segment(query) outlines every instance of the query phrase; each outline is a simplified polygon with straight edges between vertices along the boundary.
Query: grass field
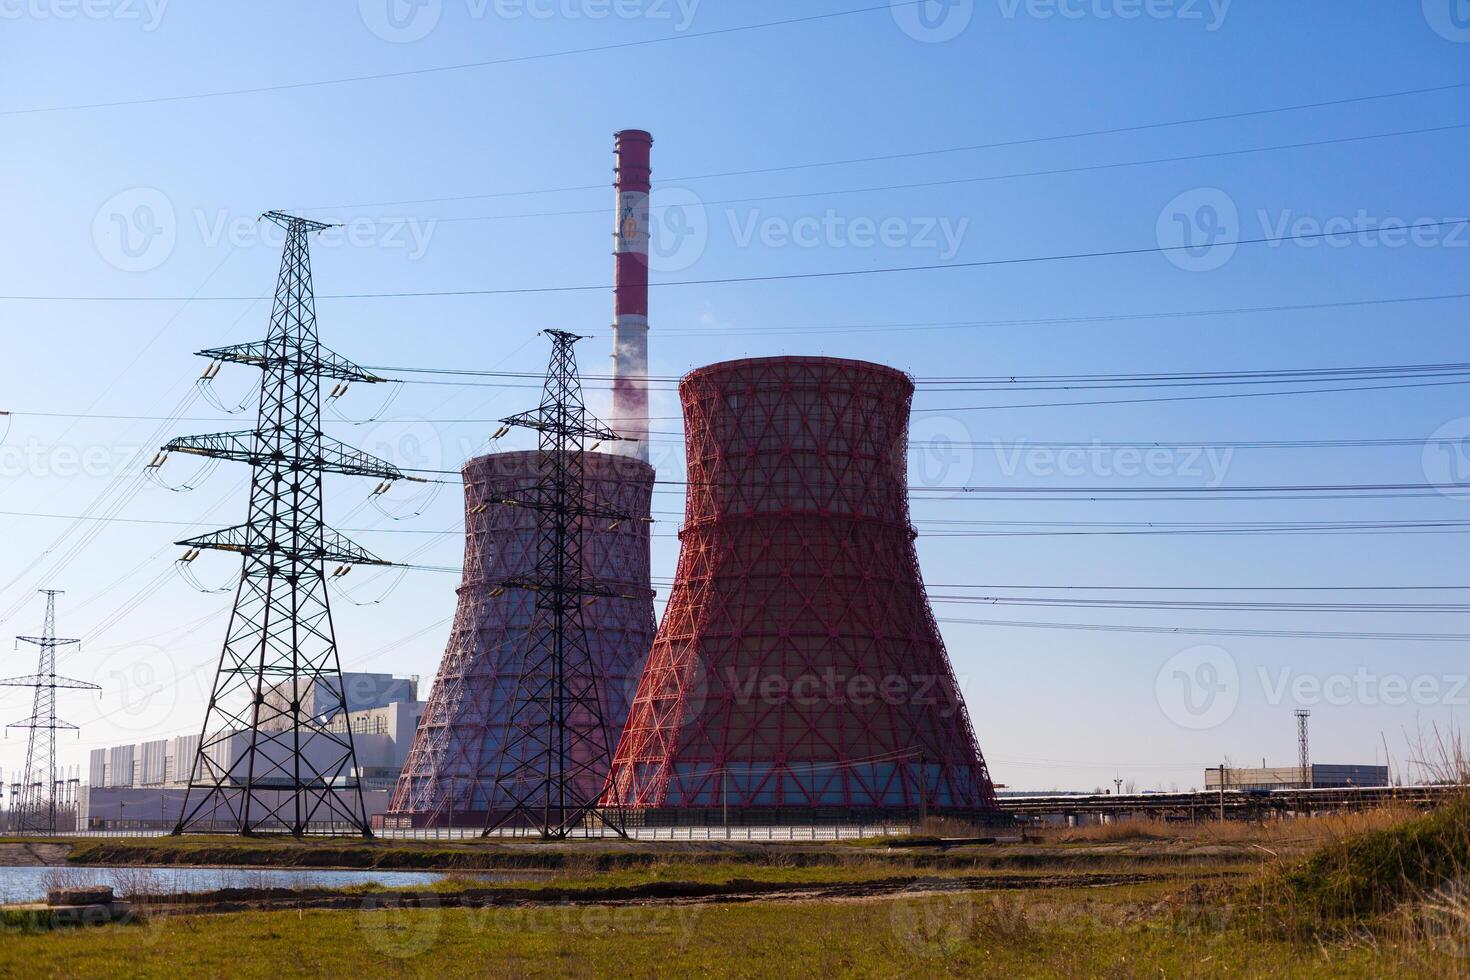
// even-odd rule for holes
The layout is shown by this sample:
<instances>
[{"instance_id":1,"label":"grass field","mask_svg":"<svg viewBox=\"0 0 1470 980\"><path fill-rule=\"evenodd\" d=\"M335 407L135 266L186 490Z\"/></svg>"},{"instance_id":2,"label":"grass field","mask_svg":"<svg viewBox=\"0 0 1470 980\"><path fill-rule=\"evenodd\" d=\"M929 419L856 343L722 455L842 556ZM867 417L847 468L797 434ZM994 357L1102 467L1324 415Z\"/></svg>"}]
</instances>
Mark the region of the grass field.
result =
<instances>
[{"instance_id":1,"label":"grass field","mask_svg":"<svg viewBox=\"0 0 1470 980\"><path fill-rule=\"evenodd\" d=\"M209 901L157 895L138 904L142 914L127 924L48 931L11 928L0 939L0 976L127 976L645 976L679 974L752 976L1291 977L1470 976L1470 863L1470 804L1455 804L1428 816L1391 812L1256 826L1177 828L1148 823L1059 833L1026 844L902 849L865 845L687 847L615 844L579 846L189 840L81 842L72 855L82 863L202 861L251 865L364 862L369 867L441 866L455 872L439 886L406 894L376 888L231 895ZM484 865L537 869L526 881L489 885L471 872Z\"/></svg>"},{"instance_id":2,"label":"grass field","mask_svg":"<svg viewBox=\"0 0 1470 980\"><path fill-rule=\"evenodd\" d=\"M1246 940L1226 923L1148 918L1138 900L1103 899L1065 890L1005 900L983 895L915 896L867 903L770 903L727 905L392 910L376 908L369 899L358 911L322 912L281 911L162 919L144 924L43 935L10 935L0 947L0 970L10 976L428 976L579 975L888 976L1321 976L1449 975L1456 962L1428 946L1401 947L1350 943L1306 945L1277 940Z\"/></svg>"}]
</instances>

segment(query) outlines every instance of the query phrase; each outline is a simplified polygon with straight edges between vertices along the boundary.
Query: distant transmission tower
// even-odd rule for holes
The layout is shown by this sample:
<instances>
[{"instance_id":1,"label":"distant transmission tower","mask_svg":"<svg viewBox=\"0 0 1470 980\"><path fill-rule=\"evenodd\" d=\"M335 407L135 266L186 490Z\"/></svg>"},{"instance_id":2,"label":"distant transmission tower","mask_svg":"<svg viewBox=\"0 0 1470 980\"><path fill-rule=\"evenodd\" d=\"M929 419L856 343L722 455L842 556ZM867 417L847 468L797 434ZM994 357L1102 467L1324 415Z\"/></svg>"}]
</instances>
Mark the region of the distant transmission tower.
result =
<instances>
[{"instance_id":1,"label":"distant transmission tower","mask_svg":"<svg viewBox=\"0 0 1470 980\"><path fill-rule=\"evenodd\" d=\"M584 440L617 441L618 435L589 413L584 404L573 346L582 336L549 329L553 349L539 408L501 420L506 425L537 430L544 469L538 483L503 502L537 511L537 553L532 575L503 582L501 587L527 589L535 595L536 609L522 660L507 737L497 775L497 793L513 801L509 810L487 816L486 835L520 818L549 838L568 838L592 813L620 835L623 830L596 808L612 758L612 744L599 696L599 683L585 633L583 604L597 598L633 598L585 584L582 533L587 520L634 520L635 516L588 506L584 475Z\"/></svg>"},{"instance_id":2,"label":"distant transmission tower","mask_svg":"<svg viewBox=\"0 0 1470 980\"><path fill-rule=\"evenodd\" d=\"M1311 713L1309 709L1299 708L1295 710L1298 732L1298 754L1301 786L1312 789L1313 777L1310 760L1308 733L1308 720Z\"/></svg>"},{"instance_id":3,"label":"distant transmission tower","mask_svg":"<svg viewBox=\"0 0 1470 980\"><path fill-rule=\"evenodd\" d=\"M43 631L39 637L20 636L17 640L39 647L39 664L35 675L0 680L0 686L33 687L35 691L31 716L6 728L29 728L26 762L19 785L20 795L17 801L12 787L12 816L17 830L43 832L54 835L57 829L58 782L56 776L56 731L75 730L77 726L59 720L56 715L56 690L61 689L101 690L97 685L60 676L56 673L56 649L78 644L80 640L56 638L55 601L59 591L44 590L47 600Z\"/></svg>"},{"instance_id":4,"label":"distant transmission tower","mask_svg":"<svg viewBox=\"0 0 1470 980\"><path fill-rule=\"evenodd\" d=\"M180 438L164 446L164 453L178 452L248 463L253 470L248 522L178 543L188 548L225 550L243 555L243 570L176 832L225 829L248 835L259 828L285 828L298 837L314 824L348 828L370 837L328 597L326 564L387 564L324 525L322 484L324 472L398 481L404 475L392 465L327 437L321 432L321 380L373 383L384 381L319 345L307 237L330 226L272 210L263 216L287 231L267 340L200 352L213 361L256 365L263 373L256 430Z\"/></svg>"}]
</instances>

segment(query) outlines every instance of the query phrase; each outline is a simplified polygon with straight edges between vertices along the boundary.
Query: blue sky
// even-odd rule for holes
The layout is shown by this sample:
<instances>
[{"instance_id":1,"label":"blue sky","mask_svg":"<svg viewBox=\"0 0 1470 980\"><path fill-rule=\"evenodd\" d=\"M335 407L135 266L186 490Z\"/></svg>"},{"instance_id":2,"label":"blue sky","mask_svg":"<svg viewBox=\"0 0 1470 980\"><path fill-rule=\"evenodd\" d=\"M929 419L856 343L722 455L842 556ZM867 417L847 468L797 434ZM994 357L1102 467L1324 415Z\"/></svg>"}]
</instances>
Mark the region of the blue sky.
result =
<instances>
[{"instance_id":1,"label":"blue sky","mask_svg":"<svg viewBox=\"0 0 1470 980\"><path fill-rule=\"evenodd\" d=\"M0 512L81 515L161 426L204 368L193 350L262 336L267 292L280 254L255 214L282 207L349 224L313 252L322 295L610 285L611 134L622 127L652 131L659 247L654 283L980 261L1303 234L1340 219L1366 226L1463 218L1467 129L1465 88L1078 138L715 178L703 176L1134 127L1469 83L1470 11L1462 0L1393 3L979 0L897 7L748 31L724 29L872 6L864 3L501 1L205 4L31 0L0 4L0 201L8 234L0 236L0 409L16 412L1 449ZM1394 236L867 276L654 288L652 370L664 376L733 356L810 352L873 359L924 377L1167 373L1461 362L1465 298L1209 316L1139 315L1433 297L1464 293L1470 238L1461 226L1394 243ZM1406 761L1406 734L1466 720L1463 643L1041 629L942 623L994 775L1012 788L1199 785L1205 764L1292 761L1297 700L1313 708L1313 754L1322 762ZM1463 386L1071 407L1000 407L1087 397L1069 393L943 393L920 385L914 431L916 484L1121 488L1450 482L1469 424ZM1213 586L1455 585L1464 557L1454 530L1391 534L942 536L937 521L1167 522L1457 520L1468 518L1466 498L1154 501L935 500L920 494L918 550L929 582L1001 586ZM89 639L62 671L104 685L101 695L62 695L61 714L83 730L61 744L64 764L82 764L87 748L197 727L229 597L199 594L171 572L177 526L109 522L74 555L53 545L69 520L1 515L0 631L34 633L43 609L34 588L63 588L62 632ZM546 326L588 332L581 363L595 373L609 350L610 288L533 294L320 300L324 341L365 365L541 370ZM348 580L361 606L337 604L344 665L433 677L454 606L453 575L425 572L377 580L361 569ZM457 467L532 390L407 385L380 420L332 432L407 465ZM1202 628L1461 633L1463 614L937 606L938 617ZM396 488L381 511L365 503L370 484L333 481L328 516L382 556L457 565L458 521L457 490L431 498ZM1175 452L1152 473L1111 452L1069 476L1015 450L1036 443L1347 439L1423 439L1423 444L1327 449L1239 449L1211 470ZM146 485L114 512L127 520L236 523L244 512L243 474L224 465L187 493ZM1264 600L1455 602L1459 592L1249 594ZM1217 680L1221 666L1239 678L1212 715L1180 710L1181 683ZM672 575L680 497L661 492L654 575ZM244 426L200 400L164 436ZM680 479L678 420L655 422L662 476ZM355 389L339 407L355 420L375 416L385 393ZM214 383L224 405L247 396L252 378L237 368ZM204 585L228 583L234 563L208 555L193 566ZM23 762L23 732L0 743L6 773ZM29 713L24 691L0 693L6 722ZM164 479L191 483L197 467L175 459ZM30 673L32 652L19 650L5 674ZM678 416L671 393L659 394L654 415Z\"/></svg>"}]
</instances>

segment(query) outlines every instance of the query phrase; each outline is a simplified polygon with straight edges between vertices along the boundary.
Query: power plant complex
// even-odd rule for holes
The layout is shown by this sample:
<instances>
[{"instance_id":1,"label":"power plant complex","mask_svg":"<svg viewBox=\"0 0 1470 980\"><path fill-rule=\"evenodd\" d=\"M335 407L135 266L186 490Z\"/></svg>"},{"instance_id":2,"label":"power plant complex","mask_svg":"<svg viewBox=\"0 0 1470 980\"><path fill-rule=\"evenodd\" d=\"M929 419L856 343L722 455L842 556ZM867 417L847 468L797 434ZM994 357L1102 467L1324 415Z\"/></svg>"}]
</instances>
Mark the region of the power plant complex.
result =
<instances>
[{"instance_id":1,"label":"power plant complex","mask_svg":"<svg viewBox=\"0 0 1470 980\"><path fill-rule=\"evenodd\" d=\"M688 472L659 480L650 459L649 260L653 242L651 134L634 129L616 134L611 406L604 423L584 403L572 332L546 329L552 352L537 408L501 419L490 443L521 427L536 433L537 448L482 454L463 463L465 547L454 621L428 697L420 701L418 678L342 671L327 588L353 565L404 567L361 548L323 522L323 474L377 478L380 491L414 475L324 435L320 411L349 385L389 381L337 355L318 338L308 240L329 225L274 211L264 216L287 232L266 340L200 352L212 361L201 384L230 362L262 371L258 425L252 430L172 439L148 466L157 471L172 452L249 463L253 473L247 523L184 540L183 568L207 548L237 553L244 565L202 728L92 751L87 782L56 780L55 748L57 688L97 689L57 675L55 621L55 592L47 592L47 610L37 673L2 682L35 689L26 768L12 787L12 830L131 829L242 833L535 833L550 838L717 828L907 827L931 814L976 824L1149 812L1183 820L1212 805L1224 820L1226 794L1290 790L1293 813L1390 783L1385 766L1326 766L1310 762L1306 709L1298 710L1298 765L1246 771L1223 764L1206 775L1206 793L1120 795L999 799L925 589L909 502L909 424L915 381L896 367L830 356L751 357L694 368L678 381ZM651 572L652 505L657 483L683 487L685 505L675 577L659 622Z\"/></svg>"},{"instance_id":2,"label":"power plant complex","mask_svg":"<svg viewBox=\"0 0 1470 980\"><path fill-rule=\"evenodd\" d=\"M387 676L344 675L338 665L325 585L350 564L389 565L321 523L322 472L398 480L411 476L321 434L322 380L374 383L383 380L331 352L317 339L307 238L328 226L275 211L266 216L289 231L267 341L204 352L214 363L239 362L265 371L257 430L173 440L153 462L156 469L171 451L239 460L255 467L250 524L186 541L185 564L206 547L238 552L246 563L203 734L96 751L80 818L94 827L151 818L178 831L360 831L453 827L548 834L706 823L793 824L902 820L933 811L983 820L996 814L996 793L923 587L908 504L907 441L913 381L891 366L827 357L754 358L699 367L680 382L688 461L686 510L675 582L657 633L649 551L655 471L649 460L649 275L652 136L640 130L616 134L615 285L610 419L603 424L583 405L571 333L548 330L553 357L538 409L504 419L492 442L517 426L537 432L538 448L477 456L463 464L465 549L456 616L427 700Z\"/></svg>"},{"instance_id":3,"label":"power plant complex","mask_svg":"<svg viewBox=\"0 0 1470 980\"><path fill-rule=\"evenodd\" d=\"M676 583L656 639L649 559L653 469L648 460L648 290L652 137L644 131L623 131L616 135L616 274L611 426L621 438L613 451L577 453L588 515L627 515L626 520L580 515L573 530L587 591L609 596L580 608L601 714L618 749L606 759L572 758L555 763L578 773L572 794L639 824L737 818L766 822L909 813L925 808L981 813L995 807L994 791L922 587L907 504L906 439L912 384L902 372L875 364L824 358L752 359L696 369L680 386L688 434L688 500ZM544 544L537 513L506 499L544 476L547 454L531 451L480 456L464 466L467 540L458 614L427 708L385 820L400 828L493 822L515 806L516 796L496 775L525 765L512 751L517 692L527 686L525 651L538 627L534 596L501 584L527 575ZM584 754L602 743L582 736Z\"/></svg>"}]
</instances>

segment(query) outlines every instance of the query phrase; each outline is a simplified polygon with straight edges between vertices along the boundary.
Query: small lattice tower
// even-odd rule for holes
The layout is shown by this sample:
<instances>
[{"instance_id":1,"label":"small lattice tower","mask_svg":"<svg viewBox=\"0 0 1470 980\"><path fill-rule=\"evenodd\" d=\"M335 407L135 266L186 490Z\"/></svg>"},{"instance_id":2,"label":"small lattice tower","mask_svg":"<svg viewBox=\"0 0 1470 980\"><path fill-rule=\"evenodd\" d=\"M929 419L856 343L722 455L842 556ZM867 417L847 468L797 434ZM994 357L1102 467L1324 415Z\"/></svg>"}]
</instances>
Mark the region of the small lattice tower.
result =
<instances>
[{"instance_id":1,"label":"small lattice tower","mask_svg":"<svg viewBox=\"0 0 1470 980\"><path fill-rule=\"evenodd\" d=\"M17 637L18 641L39 647L39 661L36 674L0 680L0 686L33 687L35 691L31 716L6 727L30 730L18 801L13 794L13 817L16 829L22 832L39 832L54 835L57 831L58 782L56 774L56 731L61 730L76 730L77 726L58 719L56 713L56 690L61 689L101 690L97 685L57 675L56 652L59 648L80 644L80 640L56 638L55 598L63 593L56 590L43 590L47 600L42 635Z\"/></svg>"}]
</instances>

